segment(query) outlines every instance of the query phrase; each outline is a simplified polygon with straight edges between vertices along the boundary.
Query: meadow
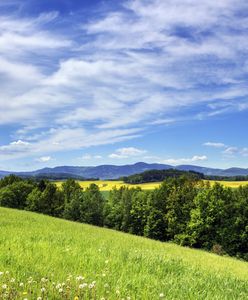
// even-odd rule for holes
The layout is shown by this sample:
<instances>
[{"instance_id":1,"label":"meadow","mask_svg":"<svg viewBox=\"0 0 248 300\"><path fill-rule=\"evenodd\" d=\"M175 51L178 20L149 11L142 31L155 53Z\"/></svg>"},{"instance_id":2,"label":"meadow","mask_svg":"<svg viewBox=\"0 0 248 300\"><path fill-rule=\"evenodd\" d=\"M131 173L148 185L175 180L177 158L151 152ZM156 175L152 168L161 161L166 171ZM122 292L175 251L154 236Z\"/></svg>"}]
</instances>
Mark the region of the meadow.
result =
<instances>
[{"instance_id":1,"label":"meadow","mask_svg":"<svg viewBox=\"0 0 248 300\"><path fill-rule=\"evenodd\" d=\"M100 181L77 181L80 185L84 189L90 186L90 184L94 183L95 184L99 187L100 191L106 192L112 190L113 188L117 188L118 189L124 186L131 188L134 188L139 187L143 190L152 190L159 187L160 186L162 182L143 183L141 184L131 184L125 183L122 181L98 180ZM236 188L240 186L247 185L248 181L210 181L211 187L216 182L217 182L225 186L225 187ZM59 187L62 185L63 181L56 181L56 185Z\"/></svg>"},{"instance_id":2,"label":"meadow","mask_svg":"<svg viewBox=\"0 0 248 300\"><path fill-rule=\"evenodd\" d=\"M199 250L181 247L171 243L164 243L111 230L59 219L35 213L4 208L0 208L0 299L72 299L76 300L83 299L179 299L248 299L248 264L233 258L220 256Z\"/></svg>"}]
</instances>

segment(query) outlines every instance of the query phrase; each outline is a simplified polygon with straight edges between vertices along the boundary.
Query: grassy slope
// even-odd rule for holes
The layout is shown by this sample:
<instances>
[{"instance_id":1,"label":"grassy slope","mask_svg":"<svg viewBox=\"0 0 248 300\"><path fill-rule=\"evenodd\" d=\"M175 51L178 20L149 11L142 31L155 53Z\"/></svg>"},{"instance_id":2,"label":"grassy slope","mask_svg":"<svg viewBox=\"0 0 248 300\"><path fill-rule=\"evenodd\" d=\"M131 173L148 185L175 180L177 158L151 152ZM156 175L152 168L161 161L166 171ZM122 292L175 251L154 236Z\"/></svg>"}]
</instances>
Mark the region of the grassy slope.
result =
<instances>
[{"instance_id":1,"label":"grassy slope","mask_svg":"<svg viewBox=\"0 0 248 300\"><path fill-rule=\"evenodd\" d=\"M53 280L57 282L64 280L69 273L76 275L83 274L88 279L97 281L98 291L101 295L105 282L111 286L111 291L109 299L119 299L115 293L116 289L120 290L121 295L129 296L133 299L159 299L159 294L163 292L167 299L248 299L248 264L234 259L221 257L201 251L184 248L168 243L163 243L114 231L66 221L32 213L0 208L0 271L9 271L21 281L30 276L37 278L54 276Z\"/></svg>"}]
</instances>

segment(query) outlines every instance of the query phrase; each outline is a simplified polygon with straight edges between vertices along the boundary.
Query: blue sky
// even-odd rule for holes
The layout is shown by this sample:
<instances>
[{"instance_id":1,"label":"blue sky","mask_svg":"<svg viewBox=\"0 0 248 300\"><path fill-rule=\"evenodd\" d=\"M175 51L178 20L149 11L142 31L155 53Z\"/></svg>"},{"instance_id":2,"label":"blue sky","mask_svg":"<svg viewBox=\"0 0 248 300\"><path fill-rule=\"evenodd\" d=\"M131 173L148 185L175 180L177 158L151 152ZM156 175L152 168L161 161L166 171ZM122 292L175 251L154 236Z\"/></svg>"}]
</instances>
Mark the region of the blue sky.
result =
<instances>
[{"instance_id":1,"label":"blue sky","mask_svg":"<svg viewBox=\"0 0 248 300\"><path fill-rule=\"evenodd\" d=\"M248 144L247 140L248 112L247 89L248 65L248 3L243 0L208 0L204 1L188 0L139 0L107 1L31 0L1 0L0 5L0 169L11 170L27 170L59 165L75 165L124 164L140 161L165 163L174 165L187 164L227 168L233 166L248 167Z\"/></svg>"}]
</instances>

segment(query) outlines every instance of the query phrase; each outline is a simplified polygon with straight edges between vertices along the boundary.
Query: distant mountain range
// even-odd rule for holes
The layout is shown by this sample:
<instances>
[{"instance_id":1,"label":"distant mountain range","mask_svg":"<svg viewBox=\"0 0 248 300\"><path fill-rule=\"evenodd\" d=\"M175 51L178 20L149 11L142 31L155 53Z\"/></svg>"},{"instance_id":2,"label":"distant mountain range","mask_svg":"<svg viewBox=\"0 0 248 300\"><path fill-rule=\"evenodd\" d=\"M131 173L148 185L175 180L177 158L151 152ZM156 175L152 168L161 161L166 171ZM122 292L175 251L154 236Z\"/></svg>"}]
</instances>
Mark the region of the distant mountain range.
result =
<instances>
[{"instance_id":1,"label":"distant mountain range","mask_svg":"<svg viewBox=\"0 0 248 300\"><path fill-rule=\"evenodd\" d=\"M0 178L10 174L14 174L19 176L28 177L32 176L37 177L42 176L48 178L57 178L61 177L62 179L69 178L81 179L86 178L112 179L116 179L123 176L127 176L143 172L149 170L155 170L171 169L171 168L179 170L188 171L190 170L202 173L206 175L217 176L248 176L248 169L242 168L234 168L224 169L208 168L199 166L189 165L185 165L173 166L165 164L158 164L156 163L150 164L142 162L139 162L134 164L117 166L118 165L104 165L83 167L75 166L60 166L52 168L45 168L34 171L26 172L16 172L0 171Z\"/></svg>"}]
</instances>

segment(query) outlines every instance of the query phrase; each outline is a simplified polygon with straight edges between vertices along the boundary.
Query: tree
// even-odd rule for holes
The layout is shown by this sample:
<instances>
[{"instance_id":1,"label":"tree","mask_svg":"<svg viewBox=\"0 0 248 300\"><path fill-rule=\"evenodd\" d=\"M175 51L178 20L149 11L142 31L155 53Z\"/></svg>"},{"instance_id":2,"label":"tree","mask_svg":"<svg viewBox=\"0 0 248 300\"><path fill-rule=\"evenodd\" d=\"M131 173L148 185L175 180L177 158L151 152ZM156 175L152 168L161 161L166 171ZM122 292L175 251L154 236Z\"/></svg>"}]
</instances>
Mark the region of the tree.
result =
<instances>
[{"instance_id":1,"label":"tree","mask_svg":"<svg viewBox=\"0 0 248 300\"><path fill-rule=\"evenodd\" d=\"M58 191L56 185L52 183L48 183L45 189L42 193L38 188L35 188L29 195L27 201L27 209L30 210L40 212L44 214L46 214L58 217L62 215L64 206L64 200L61 191Z\"/></svg>"},{"instance_id":2,"label":"tree","mask_svg":"<svg viewBox=\"0 0 248 300\"><path fill-rule=\"evenodd\" d=\"M103 226L103 208L105 199L104 198L99 190L98 186L94 184L92 184L85 190L83 200L80 206L80 218L81 222L83 222L99 226Z\"/></svg>"},{"instance_id":3,"label":"tree","mask_svg":"<svg viewBox=\"0 0 248 300\"><path fill-rule=\"evenodd\" d=\"M18 181L13 181L13 183L6 186L1 189L0 190L0 204L3 206L14 208L23 209L25 208L26 204L27 197L34 187L33 185L27 182L23 181L20 181L16 180Z\"/></svg>"},{"instance_id":4,"label":"tree","mask_svg":"<svg viewBox=\"0 0 248 300\"><path fill-rule=\"evenodd\" d=\"M212 188L205 189L200 191L194 200L195 208L191 212L191 218L188 226L189 240L191 245L197 247L202 247L211 250L213 246L217 244L222 246L225 251L229 250L227 246L230 241L229 239L231 236L232 229L233 207L233 197L232 190L228 188L225 188L221 185L216 183Z\"/></svg>"}]
</instances>

